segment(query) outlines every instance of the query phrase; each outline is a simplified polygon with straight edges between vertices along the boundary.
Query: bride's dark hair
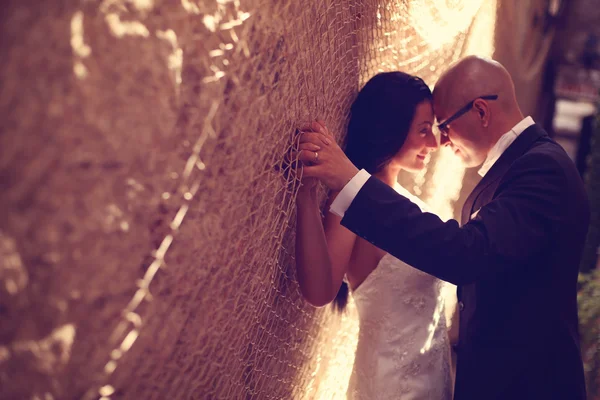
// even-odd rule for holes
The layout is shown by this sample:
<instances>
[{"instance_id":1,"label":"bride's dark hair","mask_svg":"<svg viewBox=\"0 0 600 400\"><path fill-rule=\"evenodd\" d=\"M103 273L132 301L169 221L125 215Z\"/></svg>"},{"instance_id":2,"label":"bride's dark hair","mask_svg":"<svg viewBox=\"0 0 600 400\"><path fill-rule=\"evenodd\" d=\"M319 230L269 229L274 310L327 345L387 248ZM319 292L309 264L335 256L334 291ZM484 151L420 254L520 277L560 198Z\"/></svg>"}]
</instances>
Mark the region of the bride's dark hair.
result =
<instances>
[{"instance_id":1,"label":"bride's dark hair","mask_svg":"<svg viewBox=\"0 0 600 400\"><path fill-rule=\"evenodd\" d=\"M417 106L424 101L432 101L431 91L422 79L402 72L401 71L380 73L371 78L360 91L357 97L351 106L350 117L345 146L345 153L358 169L364 169L371 174L379 172L387 165L403 146L409 131ZM334 306L340 311L345 308L348 298L348 283L343 282L334 301Z\"/></svg>"}]
</instances>

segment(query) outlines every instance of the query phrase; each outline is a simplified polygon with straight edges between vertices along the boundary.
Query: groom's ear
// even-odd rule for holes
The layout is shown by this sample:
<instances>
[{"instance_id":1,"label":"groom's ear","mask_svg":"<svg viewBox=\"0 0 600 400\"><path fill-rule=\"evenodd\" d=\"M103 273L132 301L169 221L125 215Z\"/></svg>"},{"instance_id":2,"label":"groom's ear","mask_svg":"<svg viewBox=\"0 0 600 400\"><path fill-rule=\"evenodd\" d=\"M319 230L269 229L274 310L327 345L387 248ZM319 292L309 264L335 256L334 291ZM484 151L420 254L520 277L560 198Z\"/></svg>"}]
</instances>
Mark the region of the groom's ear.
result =
<instances>
[{"instance_id":1,"label":"groom's ear","mask_svg":"<svg viewBox=\"0 0 600 400\"><path fill-rule=\"evenodd\" d=\"M490 112L489 105L485 100L481 99L478 99L474 102L473 107L476 112L483 126L486 127L489 125Z\"/></svg>"}]
</instances>

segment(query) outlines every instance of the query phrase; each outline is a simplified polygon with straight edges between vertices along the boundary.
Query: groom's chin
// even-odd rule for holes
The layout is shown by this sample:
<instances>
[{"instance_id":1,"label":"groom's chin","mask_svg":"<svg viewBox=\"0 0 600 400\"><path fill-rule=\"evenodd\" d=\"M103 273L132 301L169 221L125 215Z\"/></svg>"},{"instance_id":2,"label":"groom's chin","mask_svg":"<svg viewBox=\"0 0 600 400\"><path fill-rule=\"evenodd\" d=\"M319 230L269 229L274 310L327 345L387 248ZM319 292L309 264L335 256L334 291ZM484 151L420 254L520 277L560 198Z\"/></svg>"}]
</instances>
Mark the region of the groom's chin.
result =
<instances>
[{"instance_id":1,"label":"groom's chin","mask_svg":"<svg viewBox=\"0 0 600 400\"><path fill-rule=\"evenodd\" d=\"M458 149L454 149L456 150L453 150L454 155L457 159L461 163L463 167L467 168L471 168L476 167L483 163L479 163L474 160L466 154L460 150Z\"/></svg>"},{"instance_id":2,"label":"groom's chin","mask_svg":"<svg viewBox=\"0 0 600 400\"><path fill-rule=\"evenodd\" d=\"M463 157L462 160L462 162L465 168L474 168L481 167L483 163L486 160L476 160L472 158L468 157Z\"/></svg>"}]
</instances>

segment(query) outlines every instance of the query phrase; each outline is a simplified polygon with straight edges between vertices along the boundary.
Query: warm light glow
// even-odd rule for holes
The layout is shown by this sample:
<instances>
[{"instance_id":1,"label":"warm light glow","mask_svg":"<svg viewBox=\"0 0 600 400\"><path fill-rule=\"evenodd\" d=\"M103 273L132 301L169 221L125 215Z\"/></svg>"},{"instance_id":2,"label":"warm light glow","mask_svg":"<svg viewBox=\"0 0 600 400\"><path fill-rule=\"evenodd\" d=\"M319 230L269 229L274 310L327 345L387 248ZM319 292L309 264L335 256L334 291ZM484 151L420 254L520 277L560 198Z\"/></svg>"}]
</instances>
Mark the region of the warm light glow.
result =
<instances>
[{"instance_id":1,"label":"warm light glow","mask_svg":"<svg viewBox=\"0 0 600 400\"><path fill-rule=\"evenodd\" d=\"M106 385L101 388L100 389L99 393L103 396L105 397L110 396L113 394L114 394L115 390L111 385Z\"/></svg>"},{"instance_id":2,"label":"warm light glow","mask_svg":"<svg viewBox=\"0 0 600 400\"><path fill-rule=\"evenodd\" d=\"M71 20L71 45L73 52L75 58L73 68L74 73L77 78L82 79L86 77L88 72L82 60L91 54L91 48L85 44L84 37L84 30L83 25L84 15L82 11L77 11L73 16Z\"/></svg>"},{"instance_id":3,"label":"warm light glow","mask_svg":"<svg viewBox=\"0 0 600 400\"><path fill-rule=\"evenodd\" d=\"M88 57L91 53L91 48L85 44L84 40L84 36L83 21L84 16L82 11L77 11L73 16L71 22L71 45L74 53L78 56L82 58Z\"/></svg>"},{"instance_id":4,"label":"warm light glow","mask_svg":"<svg viewBox=\"0 0 600 400\"><path fill-rule=\"evenodd\" d=\"M436 50L452 42L458 34L465 32L472 23L474 18L482 4L484 0L472 0L468 1L460 0L454 0L438 1L434 2L425 0L410 1L409 7L410 13L410 23L428 45L431 50Z\"/></svg>"},{"instance_id":5,"label":"warm light glow","mask_svg":"<svg viewBox=\"0 0 600 400\"><path fill-rule=\"evenodd\" d=\"M110 13L106 15L105 19L111 31L116 37L121 38L125 36L136 36L147 37L149 36L149 32L145 25L138 21L122 21L119 15L115 13Z\"/></svg>"},{"instance_id":6,"label":"warm light glow","mask_svg":"<svg viewBox=\"0 0 600 400\"><path fill-rule=\"evenodd\" d=\"M438 325L441 317L445 317L444 312L445 300L442 294L440 294L437 299L437 304L433 314L432 321L427 328L429 333L426 341L423 346L420 350L420 353L423 354L430 350L434 335Z\"/></svg>"},{"instance_id":7,"label":"warm light glow","mask_svg":"<svg viewBox=\"0 0 600 400\"><path fill-rule=\"evenodd\" d=\"M200 14L200 10L197 4L196 5L193 1L187 0L181 0L182 5L185 10L189 13L194 14Z\"/></svg>"},{"instance_id":8,"label":"warm light glow","mask_svg":"<svg viewBox=\"0 0 600 400\"><path fill-rule=\"evenodd\" d=\"M104 0L100 6L100 11L105 14L105 20L109 27L112 34L118 38L121 38L125 36L135 36L148 37L150 33L145 25L138 21L122 21L121 18L120 13L127 9L125 3L132 5L139 11L144 14L153 8L153 0Z\"/></svg>"},{"instance_id":9,"label":"warm light glow","mask_svg":"<svg viewBox=\"0 0 600 400\"><path fill-rule=\"evenodd\" d=\"M76 329L74 324L65 324L55 329L47 336L39 340L26 340L13 342L11 345L11 355L17 357L26 357L35 360L36 367L41 373L50 374L62 369L67 365L70 359L72 346L75 338ZM0 354L3 352L0 347Z\"/></svg>"},{"instance_id":10,"label":"warm light glow","mask_svg":"<svg viewBox=\"0 0 600 400\"><path fill-rule=\"evenodd\" d=\"M166 41L169 43L172 49L172 53L169 55L168 62L168 68L172 71L176 88L177 94L179 97L180 87L182 80L181 74L183 62L183 50L179 47L177 35L171 28L167 30L163 31L160 30L155 33L157 37Z\"/></svg>"},{"instance_id":11,"label":"warm light glow","mask_svg":"<svg viewBox=\"0 0 600 400\"><path fill-rule=\"evenodd\" d=\"M310 381L306 387L299 388L297 399L346 399L346 392L352 371L358 339L358 317L356 308L351 295L346 309L341 316L333 315L323 321L328 324L326 334L321 333L319 342L328 357L323 357L317 354ZM329 351L336 349L334 358Z\"/></svg>"},{"instance_id":12,"label":"warm light glow","mask_svg":"<svg viewBox=\"0 0 600 400\"><path fill-rule=\"evenodd\" d=\"M3 283L5 289L10 296L15 295L22 291L28 284L29 280L29 276L18 251L16 241L12 238L0 231L0 283Z\"/></svg>"},{"instance_id":13,"label":"warm light glow","mask_svg":"<svg viewBox=\"0 0 600 400\"><path fill-rule=\"evenodd\" d=\"M454 204L459 198L465 172L465 168L461 160L448 149L442 148L438 153L438 158L428 187L429 189L423 199L442 220L447 220L460 217L454 214ZM495 49L494 42L497 0L486 0L481 6L473 22L468 40L464 56L472 54L492 58ZM450 329L453 315L456 308L456 285L446 284L442 288L441 295L444 299L446 320L448 329Z\"/></svg>"},{"instance_id":14,"label":"warm light glow","mask_svg":"<svg viewBox=\"0 0 600 400\"><path fill-rule=\"evenodd\" d=\"M462 186L462 180L464 176L465 169L460 159L453 154L448 148L443 148L439 150L438 158L429 185L428 196L426 196L425 201L431 208L442 220L446 221L454 217L454 203L459 197Z\"/></svg>"}]
</instances>

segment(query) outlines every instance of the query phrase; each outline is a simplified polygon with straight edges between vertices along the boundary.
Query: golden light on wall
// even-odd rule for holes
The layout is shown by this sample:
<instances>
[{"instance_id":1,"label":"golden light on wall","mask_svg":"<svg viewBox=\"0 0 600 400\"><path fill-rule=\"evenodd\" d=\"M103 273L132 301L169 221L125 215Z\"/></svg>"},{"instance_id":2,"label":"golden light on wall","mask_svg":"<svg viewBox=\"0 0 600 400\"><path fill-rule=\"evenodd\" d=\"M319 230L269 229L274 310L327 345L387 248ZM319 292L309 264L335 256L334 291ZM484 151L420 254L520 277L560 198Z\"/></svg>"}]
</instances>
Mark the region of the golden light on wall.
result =
<instances>
[{"instance_id":1,"label":"golden light on wall","mask_svg":"<svg viewBox=\"0 0 600 400\"><path fill-rule=\"evenodd\" d=\"M418 0L409 2L409 23L415 29L431 50L436 50L454 41L457 35L465 32L472 24L475 16L484 2L483 0L447 0L437 1Z\"/></svg>"},{"instance_id":2,"label":"golden light on wall","mask_svg":"<svg viewBox=\"0 0 600 400\"><path fill-rule=\"evenodd\" d=\"M453 212L455 202L459 197L465 170L460 160L451 152L441 148L437 155L437 162L426 193L424 199L443 220L460 217ZM496 0L484 1L470 27L470 34L465 47L464 55L476 55L491 58L494 52L494 37L496 18Z\"/></svg>"}]
</instances>

